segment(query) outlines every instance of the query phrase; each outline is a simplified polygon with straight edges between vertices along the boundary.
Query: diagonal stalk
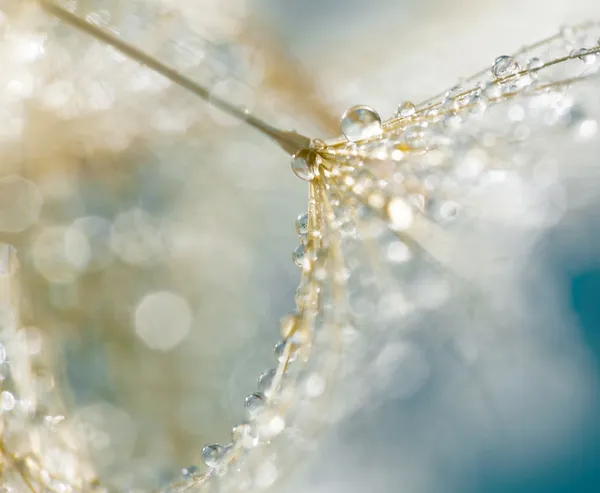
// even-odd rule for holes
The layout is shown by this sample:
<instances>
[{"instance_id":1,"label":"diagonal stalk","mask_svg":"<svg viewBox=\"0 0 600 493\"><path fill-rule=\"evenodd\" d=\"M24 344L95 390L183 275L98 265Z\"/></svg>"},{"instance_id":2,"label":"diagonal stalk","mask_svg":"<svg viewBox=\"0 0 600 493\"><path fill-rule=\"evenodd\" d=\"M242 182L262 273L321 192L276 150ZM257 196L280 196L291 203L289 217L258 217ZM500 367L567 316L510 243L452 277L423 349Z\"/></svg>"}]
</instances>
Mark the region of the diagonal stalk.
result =
<instances>
[{"instance_id":1,"label":"diagonal stalk","mask_svg":"<svg viewBox=\"0 0 600 493\"><path fill-rule=\"evenodd\" d=\"M146 53L127 43L118 37L86 21L50 0L39 0L39 4L48 13L69 25L111 46L128 57L160 74L176 84L186 89L202 99L217 107L235 118L248 124L280 145L288 154L293 155L299 150L310 145L311 139L292 131L286 131L275 127L250 113L247 109L239 107L223 99L211 95L208 89L185 75L174 68L167 65Z\"/></svg>"}]
</instances>

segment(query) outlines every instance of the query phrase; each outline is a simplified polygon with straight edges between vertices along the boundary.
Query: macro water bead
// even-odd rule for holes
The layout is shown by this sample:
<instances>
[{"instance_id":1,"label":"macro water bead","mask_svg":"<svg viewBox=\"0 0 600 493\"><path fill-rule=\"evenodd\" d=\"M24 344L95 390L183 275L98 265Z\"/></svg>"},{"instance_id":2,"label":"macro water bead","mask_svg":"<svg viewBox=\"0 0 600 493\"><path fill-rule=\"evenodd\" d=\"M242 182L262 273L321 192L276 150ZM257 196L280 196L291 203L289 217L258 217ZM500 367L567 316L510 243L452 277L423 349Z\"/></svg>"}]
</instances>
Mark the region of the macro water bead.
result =
<instances>
[{"instance_id":1,"label":"macro water bead","mask_svg":"<svg viewBox=\"0 0 600 493\"><path fill-rule=\"evenodd\" d=\"M316 176L321 159L317 154L317 153L310 149L301 149L292 157L291 166L294 173L301 179L305 181L311 181Z\"/></svg>"},{"instance_id":2,"label":"macro water bead","mask_svg":"<svg viewBox=\"0 0 600 493\"><path fill-rule=\"evenodd\" d=\"M513 57L504 55L497 58L494 63L492 67L492 74L497 78L502 78L507 77L513 75L519 71L520 67L517 61Z\"/></svg>"},{"instance_id":3,"label":"macro water bead","mask_svg":"<svg viewBox=\"0 0 600 493\"><path fill-rule=\"evenodd\" d=\"M368 106L355 106L348 109L341 118L340 127L342 133L348 140L353 142L360 141L380 136L382 132L382 125L381 118L378 113Z\"/></svg>"}]
</instances>

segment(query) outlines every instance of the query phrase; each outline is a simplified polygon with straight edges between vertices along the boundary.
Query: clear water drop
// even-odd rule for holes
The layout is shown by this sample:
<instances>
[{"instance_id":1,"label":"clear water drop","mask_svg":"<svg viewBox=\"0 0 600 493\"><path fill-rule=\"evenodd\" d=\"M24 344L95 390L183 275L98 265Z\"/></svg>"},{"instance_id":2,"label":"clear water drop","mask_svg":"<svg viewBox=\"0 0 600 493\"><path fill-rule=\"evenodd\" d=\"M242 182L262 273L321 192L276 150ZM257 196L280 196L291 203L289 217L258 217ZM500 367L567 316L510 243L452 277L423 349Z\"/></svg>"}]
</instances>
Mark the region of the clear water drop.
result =
<instances>
[{"instance_id":1,"label":"clear water drop","mask_svg":"<svg viewBox=\"0 0 600 493\"><path fill-rule=\"evenodd\" d=\"M267 395L271 389L277 372L275 369L270 369L261 374L258 380L258 389L260 393Z\"/></svg>"},{"instance_id":2,"label":"clear water drop","mask_svg":"<svg viewBox=\"0 0 600 493\"><path fill-rule=\"evenodd\" d=\"M528 70L531 71L536 71L542 68L544 64L544 63L541 59L537 57L532 57L529 61L527 65Z\"/></svg>"},{"instance_id":3,"label":"clear water drop","mask_svg":"<svg viewBox=\"0 0 600 493\"><path fill-rule=\"evenodd\" d=\"M303 244L301 244L295 249L292 255L293 260L295 264L299 267L304 267L306 258L306 250Z\"/></svg>"},{"instance_id":4,"label":"clear water drop","mask_svg":"<svg viewBox=\"0 0 600 493\"><path fill-rule=\"evenodd\" d=\"M300 215L299 215L296 220L296 231L299 236L307 235L308 231L308 226L309 220L308 213L304 213Z\"/></svg>"},{"instance_id":5,"label":"clear water drop","mask_svg":"<svg viewBox=\"0 0 600 493\"><path fill-rule=\"evenodd\" d=\"M292 157L291 166L294 173L301 179L305 181L310 181L314 179L317 173L321 159L316 152L310 149L301 149Z\"/></svg>"},{"instance_id":6,"label":"clear water drop","mask_svg":"<svg viewBox=\"0 0 600 493\"><path fill-rule=\"evenodd\" d=\"M585 49L584 47L573 52L573 55L576 56L582 61L586 64L593 64L596 60L596 55L595 53L591 53L590 50Z\"/></svg>"},{"instance_id":7,"label":"clear water drop","mask_svg":"<svg viewBox=\"0 0 600 493\"><path fill-rule=\"evenodd\" d=\"M379 114L371 108L367 106L355 106L348 109L344 114L341 119L340 125L342 134L350 141L353 142L369 139L381 135L382 129L382 123Z\"/></svg>"},{"instance_id":8,"label":"clear water drop","mask_svg":"<svg viewBox=\"0 0 600 493\"><path fill-rule=\"evenodd\" d=\"M218 466L226 451L226 447L219 444L210 444L203 447L201 454L202 460L206 466L210 468L214 468Z\"/></svg>"},{"instance_id":9,"label":"clear water drop","mask_svg":"<svg viewBox=\"0 0 600 493\"><path fill-rule=\"evenodd\" d=\"M497 78L503 78L508 76L513 75L519 71L520 67L517 61L512 56L503 55L496 59L492 68L492 74Z\"/></svg>"},{"instance_id":10,"label":"clear water drop","mask_svg":"<svg viewBox=\"0 0 600 493\"><path fill-rule=\"evenodd\" d=\"M416 112L416 107L412 102L408 101L405 101L399 105L396 113L396 117L407 118L413 116Z\"/></svg>"},{"instance_id":11,"label":"clear water drop","mask_svg":"<svg viewBox=\"0 0 600 493\"><path fill-rule=\"evenodd\" d=\"M287 343L285 340L281 340L276 344L274 348L274 352L276 360L280 362L284 362L286 358L285 356L286 352L285 351ZM298 349L293 345L291 345L288 357L288 361L291 362L296 359L298 353Z\"/></svg>"},{"instance_id":12,"label":"clear water drop","mask_svg":"<svg viewBox=\"0 0 600 493\"><path fill-rule=\"evenodd\" d=\"M244 407L250 419L254 418L264 409L265 403L264 395L260 393L254 393L245 398Z\"/></svg>"}]
</instances>

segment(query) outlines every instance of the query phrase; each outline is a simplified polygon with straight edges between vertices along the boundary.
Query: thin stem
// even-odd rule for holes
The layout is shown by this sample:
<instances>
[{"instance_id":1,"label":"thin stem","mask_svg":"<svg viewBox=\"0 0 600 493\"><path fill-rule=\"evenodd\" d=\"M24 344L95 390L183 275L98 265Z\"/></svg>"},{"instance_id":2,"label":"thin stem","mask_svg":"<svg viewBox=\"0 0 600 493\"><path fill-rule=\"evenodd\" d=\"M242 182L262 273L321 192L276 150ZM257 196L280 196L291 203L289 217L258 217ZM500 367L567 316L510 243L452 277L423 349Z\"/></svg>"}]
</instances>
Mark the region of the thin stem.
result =
<instances>
[{"instance_id":1,"label":"thin stem","mask_svg":"<svg viewBox=\"0 0 600 493\"><path fill-rule=\"evenodd\" d=\"M310 139L293 131L284 131L273 126L253 115L245 108L239 107L227 101L212 95L208 89L180 72L124 41L118 37L86 21L50 0L39 0L39 3L44 10L69 25L111 46L128 57L160 74L176 84L188 90L205 101L209 101L213 106L217 107L235 118L248 124L263 134L273 139L287 152L291 155L295 154L297 151L310 145Z\"/></svg>"}]
</instances>

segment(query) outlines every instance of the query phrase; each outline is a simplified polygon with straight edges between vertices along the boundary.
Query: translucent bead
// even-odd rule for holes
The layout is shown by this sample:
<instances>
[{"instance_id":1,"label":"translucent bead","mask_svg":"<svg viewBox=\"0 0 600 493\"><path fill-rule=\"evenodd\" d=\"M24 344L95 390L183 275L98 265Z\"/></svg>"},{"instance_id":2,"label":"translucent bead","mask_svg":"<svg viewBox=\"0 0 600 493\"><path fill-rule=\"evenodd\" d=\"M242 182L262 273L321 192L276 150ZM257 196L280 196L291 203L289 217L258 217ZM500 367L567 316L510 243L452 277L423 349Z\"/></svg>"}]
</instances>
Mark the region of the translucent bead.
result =
<instances>
[{"instance_id":1,"label":"translucent bead","mask_svg":"<svg viewBox=\"0 0 600 493\"><path fill-rule=\"evenodd\" d=\"M291 166L294 173L301 179L307 181L311 181L316 176L321 159L316 153L316 152L310 149L302 149L293 156L291 162Z\"/></svg>"},{"instance_id":2,"label":"translucent bead","mask_svg":"<svg viewBox=\"0 0 600 493\"><path fill-rule=\"evenodd\" d=\"M517 61L513 57L504 55L499 57L496 59L492 68L492 74L497 78L503 78L508 76L513 75L519 71L520 67Z\"/></svg>"},{"instance_id":3,"label":"translucent bead","mask_svg":"<svg viewBox=\"0 0 600 493\"><path fill-rule=\"evenodd\" d=\"M412 102L408 101L404 101L404 102L400 104L398 108L396 113L396 117L407 118L413 116L416 112L416 107Z\"/></svg>"},{"instance_id":4,"label":"translucent bead","mask_svg":"<svg viewBox=\"0 0 600 493\"><path fill-rule=\"evenodd\" d=\"M274 348L274 352L276 359L280 362L284 362L286 358L285 356L285 352L287 341L283 340L277 343ZM292 345L291 345L288 357L288 361L291 362L295 360L297 356L298 349Z\"/></svg>"},{"instance_id":5,"label":"translucent bead","mask_svg":"<svg viewBox=\"0 0 600 493\"><path fill-rule=\"evenodd\" d=\"M537 71L541 68L543 67L544 63L541 59L537 57L532 57L529 61L527 65L528 70L531 71Z\"/></svg>"},{"instance_id":6,"label":"translucent bead","mask_svg":"<svg viewBox=\"0 0 600 493\"><path fill-rule=\"evenodd\" d=\"M372 138L381 135L382 129L381 119L378 113L368 106L355 106L348 109L342 117L340 124L342 134L350 141L354 142Z\"/></svg>"},{"instance_id":7,"label":"translucent bead","mask_svg":"<svg viewBox=\"0 0 600 493\"><path fill-rule=\"evenodd\" d=\"M268 395L272 387L277 371L274 369L270 369L261 374L258 380L258 388L259 392L263 394Z\"/></svg>"},{"instance_id":8,"label":"translucent bead","mask_svg":"<svg viewBox=\"0 0 600 493\"><path fill-rule=\"evenodd\" d=\"M263 394L255 393L250 395L245 399L244 403L244 407L248 415L251 419L255 418L262 410L264 408L265 402Z\"/></svg>"},{"instance_id":9,"label":"translucent bead","mask_svg":"<svg viewBox=\"0 0 600 493\"><path fill-rule=\"evenodd\" d=\"M219 444L210 444L203 447L201 454L202 460L206 466L210 468L214 468L218 466L224 455L227 449L223 446Z\"/></svg>"},{"instance_id":10,"label":"translucent bead","mask_svg":"<svg viewBox=\"0 0 600 493\"><path fill-rule=\"evenodd\" d=\"M298 235L303 236L301 235L306 235L308 232L308 226L309 220L308 213L304 213L300 215L299 215L296 220L296 231Z\"/></svg>"},{"instance_id":11,"label":"translucent bead","mask_svg":"<svg viewBox=\"0 0 600 493\"><path fill-rule=\"evenodd\" d=\"M583 48L576 50L572 55L576 56L586 64L593 64L596 60L596 54L594 53L590 53L588 49Z\"/></svg>"},{"instance_id":12,"label":"translucent bead","mask_svg":"<svg viewBox=\"0 0 600 493\"><path fill-rule=\"evenodd\" d=\"M293 262L299 267L304 267L307 259L306 256L306 251L305 246L302 244L295 249L292 255Z\"/></svg>"}]
</instances>

